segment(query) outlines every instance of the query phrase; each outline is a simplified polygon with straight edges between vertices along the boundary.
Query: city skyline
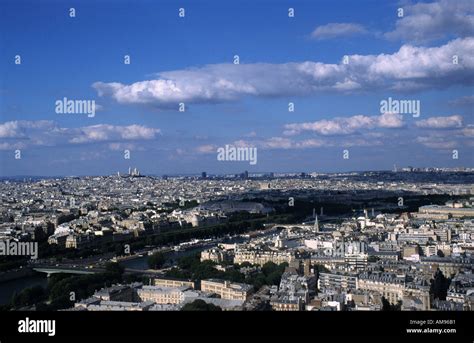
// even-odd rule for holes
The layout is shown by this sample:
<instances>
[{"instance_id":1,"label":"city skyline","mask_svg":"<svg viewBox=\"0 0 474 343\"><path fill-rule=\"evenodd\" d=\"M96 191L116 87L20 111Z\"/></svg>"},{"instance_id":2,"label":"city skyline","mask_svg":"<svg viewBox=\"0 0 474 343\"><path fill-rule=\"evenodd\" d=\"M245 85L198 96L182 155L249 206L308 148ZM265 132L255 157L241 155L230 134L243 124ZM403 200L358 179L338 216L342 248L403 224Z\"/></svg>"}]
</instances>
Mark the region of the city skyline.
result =
<instances>
[{"instance_id":1,"label":"city skyline","mask_svg":"<svg viewBox=\"0 0 474 343\"><path fill-rule=\"evenodd\" d=\"M474 27L469 18L474 12L470 1L441 1L428 2L366 2L369 6L343 1L338 7L330 2L282 1L270 6L264 2L217 3L213 1L175 3L171 1L161 3L143 2L131 9L126 2L113 3L84 1L75 6L46 1L39 5L31 1L5 2L0 21L2 50L0 54L2 81L0 88L0 177L23 176L110 175L134 165L146 175L213 173L217 174L269 172L341 172L375 170L392 170L393 166L446 167L474 167L473 134ZM253 165L246 160L219 160L218 149L228 146L256 150L258 158ZM420 20L429 15L430 21Z\"/></svg>"},{"instance_id":2,"label":"city skyline","mask_svg":"<svg viewBox=\"0 0 474 343\"><path fill-rule=\"evenodd\" d=\"M203 173L207 176L204 178L219 177L239 177L247 172L250 177L255 177L264 178L273 177L277 178L284 177L293 177L309 176L313 175L317 178L317 175L357 174L366 173L401 173L420 172L424 173L435 172L461 172L472 173L474 168L458 167L447 168L439 167L415 167L411 166L401 167L395 166L397 170L393 169L379 170L358 170L336 171L328 171L324 172L316 170L278 171L254 171L250 172L245 169L224 173L217 173L210 171L205 171L185 173L169 173L157 174L153 173L147 174L138 168L134 167L139 172L136 176L128 170L118 170L109 174L108 173L100 174L90 174L76 175L72 174L68 175L22 175L0 176L0 179L8 180L9 179L32 178L38 179L47 178L94 177L125 176L154 177L198 177L203 178Z\"/></svg>"}]
</instances>

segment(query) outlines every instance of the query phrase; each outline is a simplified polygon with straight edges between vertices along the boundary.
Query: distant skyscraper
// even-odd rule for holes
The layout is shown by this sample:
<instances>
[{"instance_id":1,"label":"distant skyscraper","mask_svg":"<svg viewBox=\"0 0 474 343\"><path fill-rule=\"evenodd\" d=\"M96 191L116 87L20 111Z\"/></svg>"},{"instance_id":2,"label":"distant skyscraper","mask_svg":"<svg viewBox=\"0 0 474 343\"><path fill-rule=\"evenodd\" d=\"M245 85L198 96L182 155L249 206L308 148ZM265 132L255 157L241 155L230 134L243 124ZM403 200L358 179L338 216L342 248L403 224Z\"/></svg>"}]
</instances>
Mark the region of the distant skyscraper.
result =
<instances>
[{"instance_id":1,"label":"distant skyscraper","mask_svg":"<svg viewBox=\"0 0 474 343\"><path fill-rule=\"evenodd\" d=\"M207 177L207 173L206 172L202 172L201 177L203 178L201 179L206 179Z\"/></svg>"},{"instance_id":2,"label":"distant skyscraper","mask_svg":"<svg viewBox=\"0 0 474 343\"><path fill-rule=\"evenodd\" d=\"M317 214L315 217L314 230L316 232L320 232L318 217Z\"/></svg>"},{"instance_id":3,"label":"distant skyscraper","mask_svg":"<svg viewBox=\"0 0 474 343\"><path fill-rule=\"evenodd\" d=\"M130 166L129 169L128 175L131 176L140 176L140 172L139 171L136 167L132 170Z\"/></svg>"}]
</instances>

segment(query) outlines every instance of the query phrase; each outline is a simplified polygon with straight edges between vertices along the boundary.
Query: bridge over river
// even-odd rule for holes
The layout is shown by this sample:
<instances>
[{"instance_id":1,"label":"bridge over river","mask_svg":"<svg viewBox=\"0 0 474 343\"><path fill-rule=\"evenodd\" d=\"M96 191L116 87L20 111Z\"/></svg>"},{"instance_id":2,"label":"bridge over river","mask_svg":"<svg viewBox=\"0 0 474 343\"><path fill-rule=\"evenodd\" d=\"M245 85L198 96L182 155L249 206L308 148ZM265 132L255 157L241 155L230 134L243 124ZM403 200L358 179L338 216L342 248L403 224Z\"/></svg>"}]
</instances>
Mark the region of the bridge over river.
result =
<instances>
[{"instance_id":1,"label":"bridge over river","mask_svg":"<svg viewBox=\"0 0 474 343\"><path fill-rule=\"evenodd\" d=\"M58 273L73 274L93 274L98 273L105 272L105 269L101 268L94 268L76 267L65 265L58 265L60 266L52 265L38 265L31 268L36 272L47 273L49 277L49 275Z\"/></svg>"},{"instance_id":2,"label":"bridge over river","mask_svg":"<svg viewBox=\"0 0 474 343\"><path fill-rule=\"evenodd\" d=\"M49 275L58 273L73 274L81 274L85 275L90 274L102 273L106 271L105 268L95 267L90 268L82 267L75 267L68 265L37 265L31 268L37 272L45 273ZM124 273L133 274L139 274L158 275L163 273L167 269L161 269L157 270L151 269L141 269L125 268Z\"/></svg>"}]
</instances>

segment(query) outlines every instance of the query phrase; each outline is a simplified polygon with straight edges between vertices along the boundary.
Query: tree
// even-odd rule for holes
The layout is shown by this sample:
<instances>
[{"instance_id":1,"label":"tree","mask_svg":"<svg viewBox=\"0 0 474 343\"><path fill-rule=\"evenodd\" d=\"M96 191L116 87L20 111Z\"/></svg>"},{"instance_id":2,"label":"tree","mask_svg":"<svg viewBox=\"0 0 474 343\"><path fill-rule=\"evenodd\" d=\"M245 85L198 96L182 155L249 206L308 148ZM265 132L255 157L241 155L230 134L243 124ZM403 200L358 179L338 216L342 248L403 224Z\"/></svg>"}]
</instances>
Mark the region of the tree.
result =
<instances>
[{"instance_id":1,"label":"tree","mask_svg":"<svg viewBox=\"0 0 474 343\"><path fill-rule=\"evenodd\" d=\"M383 296L381 300L382 302L382 311L400 311L401 309L402 302L400 301L398 301L398 303L394 305L393 305L384 297Z\"/></svg>"},{"instance_id":2,"label":"tree","mask_svg":"<svg viewBox=\"0 0 474 343\"><path fill-rule=\"evenodd\" d=\"M280 283L281 277L285 269L288 265L288 263L282 263L278 265L272 262L266 262L262 267L260 273L254 274L248 277L245 282L253 285L255 290L259 289L264 285L277 285Z\"/></svg>"},{"instance_id":3,"label":"tree","mask_svg":"<svg viewBox=\"0 0 474 343\"><path fill-rule=\"evenodd\" d=\"M370 257L369 255L368 262L373 263L377 262L379 259L377 256L371 255Z\"/></svg>"},{"instance_id":4,"label":"tree","mask_svg":"<svg viewBox=\"0 0 474 343\"><path fill-rule=\"evenodd\" d=\"M189 303L185 304L182 308L181 310L184 311L222 311L222 309L218 306L211 304L209 304L204 301L200 299L199 299Z\"/></svg>"},{"instance_id":5,"label":"tree","mask_svg":"<svg viewBox=\"0 0 474 343\"><path fill-rule=\"evenodd\" d=\"M250 282L253 284L254 288L256 291L260 289L262 286L266 285L266 277L262 274L258 274L258 275L254 277L249 279L250 280L246 282Z\"/></svg>"},{"instance_id":6,"label":"tree","mask_svg":"<svg viewBox=\"0 0 474 343\"><path fill-rule=\"evenodd\" d=\"M450 279L445 277L441 270L438 269L435 274L434 277L435 278L431 280L430 292L436 300L437 299L442 300L446 300L447 292L451 281Z\"/></svg>"},{"instance_id":7,"label":"tree","mask_svg":"<svg viewBox=\"0 0 474 343\"><path fill-rule=\"evenodd\" d=\"M195 255L191 255L180 258L177 263L179 268L184 269L189 269L194 265L195 265L199 264L200 260L200 255L198 254L193 254Z\"/></svg>"},{"instance_id":8,"label":"tree","mask_svg":"<svg viewBox=\"0 0 474 343\"><path fill-rule=\"evenodd\" d=\"M331 271L324 266L325 265L315 264L314 266L314 270L315 269L317 273L327 273Z\"/></svg>"},{"instance_id":9,"label":"tree","mask_svg":"<svg viewBox=\"0 0 474 343\"><path fill-rule=\"evenodd\" d=\"M166 262L166 258L164 254L160 252L157 252L150 256L149 256L147 261L149 268L154 269L159 269L163 267L163 266Z\"/></svg>"},{"instance_id":10,"label":"tree","mask_svg":"<svg viewBox=\"0 0 474 343\"><path fill-rule=\"evenodd\" d=\"M13 295L11 303L16 308L33 305L42 300L46 298L46 293L44 288L38 285L32 287L26 288L19 293Z\"/></svg>"},{"instance_id":11,"label":"tree","mask_svg":"<svg viewBox=\"0 0 474 343\"><path fill-rule=\"evenodd\" d=\"M271 285L279 285L281 280L282 273L281 273L278 271L273 271L275 272L271 272L266 278L266 284Z\"/></svg>"}]
</instances>

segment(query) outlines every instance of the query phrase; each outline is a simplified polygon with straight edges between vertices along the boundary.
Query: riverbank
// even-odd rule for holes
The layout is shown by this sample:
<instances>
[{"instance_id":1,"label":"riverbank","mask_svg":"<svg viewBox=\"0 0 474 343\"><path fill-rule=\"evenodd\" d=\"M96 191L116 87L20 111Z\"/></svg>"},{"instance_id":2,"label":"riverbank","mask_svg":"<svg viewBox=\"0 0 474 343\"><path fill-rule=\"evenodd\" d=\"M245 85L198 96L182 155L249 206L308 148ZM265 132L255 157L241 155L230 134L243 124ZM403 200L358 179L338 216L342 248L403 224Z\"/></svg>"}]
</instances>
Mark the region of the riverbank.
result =
<instances>
[{"instance_id":1,"label":"riverbank","mask_svg":"<svg viewBox=\"0 0 474 343\"><path fill-rule=\"evenodd\" d=\"M14 294L19 293L26 288L30 287L39 286L46 288L48 283L47 273L38 273L30 269L30 273L27 273L20 277L18 276L22 274L17 274L18 277L8 281L4 281L0 283L0 304L3 305L10 303Z\"/></svg>"}]
</instances>

